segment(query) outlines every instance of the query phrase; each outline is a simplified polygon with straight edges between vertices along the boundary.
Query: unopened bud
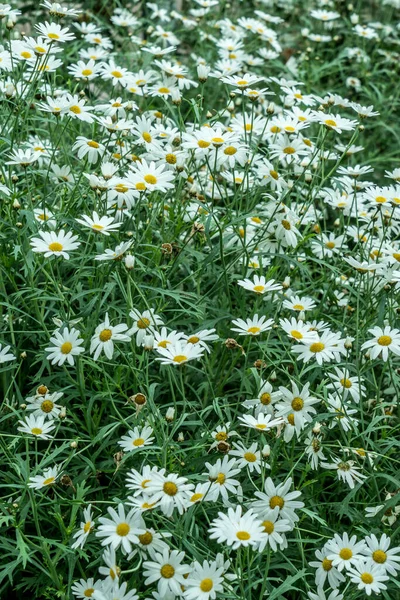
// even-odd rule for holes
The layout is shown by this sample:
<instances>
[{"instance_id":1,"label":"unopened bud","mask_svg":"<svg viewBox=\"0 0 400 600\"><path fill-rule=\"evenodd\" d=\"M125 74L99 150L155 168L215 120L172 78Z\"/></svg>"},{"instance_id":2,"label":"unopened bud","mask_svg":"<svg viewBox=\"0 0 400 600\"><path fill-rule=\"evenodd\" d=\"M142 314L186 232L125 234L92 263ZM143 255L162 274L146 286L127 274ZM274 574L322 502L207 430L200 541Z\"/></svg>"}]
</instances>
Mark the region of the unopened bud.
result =
<instances>
[{"instance_id":1,"label":"unopened bud","mask_svg":"<svg viewBox=\"0 0 400 600\"><path fill-rule=\"evenodd\" d=\"M127 255L126 255L124 259L125 267L129 270L133 269L135 264L135 257L129 254Z\"/></svg>"},{"instance_id":2,"label":"unopened bud","mask_svg":"<svg viewBox=\"0 0 400 600\"><path fill-rule=\"evenodd\" d=\"M268 458L270 455L271 450L269 445L267 443L263 448L261 453L264 458Z\"/></svg>"},{"instance_id":3,"label":"unopened bud","mask_svg":"<svg viewBox=\"0 0 400 600\"><path fill-rule=\"evenodd\" d=\"M166 415L165 417L168 422L172 422L174 420L175 414L175 409L172 407L171 407L167 409Z\"/></svg>"}]
</instances>

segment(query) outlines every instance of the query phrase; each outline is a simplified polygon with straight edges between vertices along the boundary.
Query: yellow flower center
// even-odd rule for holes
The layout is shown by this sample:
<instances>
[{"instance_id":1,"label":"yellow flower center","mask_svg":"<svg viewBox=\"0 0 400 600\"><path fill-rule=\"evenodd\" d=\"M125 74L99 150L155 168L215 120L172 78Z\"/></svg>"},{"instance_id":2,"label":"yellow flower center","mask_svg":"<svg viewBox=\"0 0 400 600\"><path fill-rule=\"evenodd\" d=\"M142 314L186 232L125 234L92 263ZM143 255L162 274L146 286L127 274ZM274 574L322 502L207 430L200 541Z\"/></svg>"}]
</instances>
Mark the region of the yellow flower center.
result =
<instances>
[{"instance_id":1,"label":"yellow flower center","mask_svg":"<svg viewBox=\"0 0 400 600\"><path fill-rule=\"evenodd\" d=\"M223 473L219 473L215 480L217 484L223 485L225 483L226 477Z\"/></svg>"},{"instance_id":2,"label":"yellow flower center","mask_svg":"<svg viewBox=\"0 0 400 600\"><path fill-rule=\"evenodd\" d=\"M143 134L142 132L142 138L148 143L150 143L152 141L152 137L148 132L144 132Z\"/></svg>"},{"instance_id":3,"label":"yellow flower center","mask_svg":"<svg viewBox=\"0 0 400 600\"><path fill-rule=\"evenodd\" d=\"M129 524L125 523L119 523L116 528L116 532L118 536L124 537L128 535L130 531L130 527Z\"/></svg>"},{"instance_id":4,"label":"yellow flower center","mask_svg":"<svg viewBox=\"0 0 400 600\"><path fill-rule=\"evenodd\" d=\"M269 405L271 402L271 396L269 393L265 392L260 397L260 402L265 406Z\"/></svg>"},{"instance_id":5,"label":"yellow flower center","mask_svg":"<svg viewBox=\"0 0 400 600\"><path fill-rule=\"evenodd\" d=\"M57 242L53 242L49 244L48 249L53 252L60 252L63 250L63 246L61 243Z\"/></svg>"},{"instance_id":6,"label":"yellow flower center","mask_svg":"<svg viewBox=\"0 0 400 600\"><path fill-rule=\"evenodd\" d=\"M144 183L140 182L138 182L135 187L138 191L142 191L146 190L146 187Z\"/></svg>"},{"instance_id":7,"label":"yellow flower center","mask_svg":"<svg viewBox=\"0 0 400 600\"><path fill-rule=\"evenodd\" d=\"M251 452L247 452L243 455L245 459L245 460L251 463L256 462L257 458L255 454Z\"/></svg>"},{"instance_id":8,"label":"yellow flower center","mask_svg":"<svg viewBox=\"0 0 400 600\"><path fill-rule=\"evenodd\" d=\"M377 196L375 199L376 202L379 203L383 203L387 202L387 198L386 198L382 196Z\"/></svg>"},{"instance_id":9,"label":"yellow flower center","mask_svg":"<svg viewBox=\"0 0 400 600\"><path fill-rule=\"evenodd\" d=\"M286 126L285 129L287 132L292 133L290 132L295 132L295 128L292 126Z\"/></svg>"},{"instance_id":10,"label":"yellow flower center","mask_svg":"<svg viewBox=\"0 0 400 600\"><path fill-rule=\"evenodd\" d=\"M352 387L352 383L349 379L345 378L343 378L340 380L340 384L345 388L348 389Z\"/></svg>"},{"instance_id":11,"label":"yellow flower center","mask_svg":"<svg viewBox=\"0 0 400 600\"><path fill-rule=\"evenodd\" d=\"M194 335L194 336L189 337L187 341L189 343L195 344L199 342L200 340L200 338L199 337Z\"/></svg>"},{"instance_id":12,"label":"yellow flower center","mask_svg":"<svg viewBox=\"0 0 400 600\"><path fill-rule=\"evenodd\" d=\"M204 497L204 494L200 493L194 493L190 499L190 502L194 502L193 503L199 500Z\"/></svg>"},{"instance_id":13,"label":"yellow flower center","mask_svg":"<svg viewBox=\"0 0 400 600\"><path fill-rule=\"evenodd\" d=\"M158 89L159 93L166 94L170 93L170 92L169 88L165 87L161 87Z\"/></svg>"},{"instance_id":14,"label":"yellow flower center","mask_svg":"<svg viewBox=\"0 0 400 600\"><path fill-rule=\"evenodd\" d=\"M291 405L294 411L298 412L298 411L302 410L302 409L304 405L304 402L300 397L296 397L292 400Z\"/></svg>"},{"instance_id":15,"label":"yellow flower center","mask_svg":"<svg viewBox=\"0 0 400 600\"><path fill-rule=\"evenodd\" d=\"M261 330L261 328L257 326L252 326L247 329L248 333L255 334L259 333Z\"/></svg>"},{"instance_id":16,"label":"yellow flower center","mask_svg":"<svg viewBox=\"0 0 400 600\"><path fill-rule=\"evenodd\" d=\"M303 334L300 332L296 330L292 330L291 332L291 336L296 339L299 340L303 339Z\"/></svg>"},{"instance_id":17,"label":"yellow flower center","mask_svg":"<svg viewBox=\"0 0 400 600\"><path fill-rule=\"evenodd\" d=\"M151 480L150 479L146 479L141 482L141 486L144 490L145 489L148 487L147 484L150 483Z\"/></svg>"},{"instance_id":18,"label":"yellow flower center","mask_svg":"<svg viewBox=\"0 0 400 600\"><path fill-rule=\"evenodd\" d=\"M111 75L116 78L122 78L123 76L123 75L120 71L116 70L115 70L111 72Z\"/></svg>"},{"instance_id":19,"label":"yellow flower center","mask_svg":"<svg viewBox=\"0 0 400 600\"><path fill-rule=\"evenodd\" d=\"M100 341L104 343L110 340L112 336L112 331L109 329L105 329L100 332L99 337Z\"/></svg>"},{"instance_id":20,"label":"yellow flower center","mask_svg":"<svg viewBox=\"0 0 400 600\"><path fill-rule=\"evenodd\" d=\"M80 106L78 105L74 105L70 107L69 110L75 114L81 114L82 110Z\"/></svg>"},{"instance_id":21,"label":"yellow flower center","mask_svg":"<svg viewBox=\"0 0 400 600\"><path fill-rule=\"evenodd\" d=\"M385 335L378 337L378 344L382 346L389 346L392 342L392 338L389 336Z\"/></svg>"},{"instance_id":22,"label":"yellow flower center","mask_svg":"<svg viewBox=\"0 0 400 600\"><path fill-rule=\"evenodd\" d=\"M153 536L151 532L150 531L146 531L145 533L138 536L139 540L141 544L146 546L150 544L152 542L153 538Z\"/></svg>"},{"instance_id":23,"label":"yellow flower center","mask_svg":"<svg viewBox=\"0 0 400 600\"><path fill-rule=\"evenodd\" d=\"M21 54L22 57L27 59L31 58L32 54L26 51L21 52Z\"/></svg>"},{"instance_id":24,"label":"yellow flower center","mask_svg":"<svg viewBox=\"0 0 400 600\"><path fill-rule=\"evenodd\" d=\"M333 561L326 558L324 558L322 562L322 567L324 571L330 571L332 568L332 563Z\"/></svg>"},{"instance_id":25,"label":"yellow flower center","mask_svg":"<svg viewBox=\"0 0 400 600\"><path fill-rule=\"evenodd\" d=\"M337 123L332 119L327 119L326 121L325 119L325 124L329 127L336 127L337 125Z\"/></svg>"},{"instance_id":26,"label":"yellow flower center","mask_svg":"<svg viewBox=\"0 0 400 600\"><path fill-rule=\"evenodd\" d=\"M277 505L281 510L284 506L285 502L283 497L276 495L270 498L269 504L271 509L274 509Z\"/></svg>"},{"instance_id":27,"label":"yellow flower center","mask_svg":"<svg viewBox=\"0 0 400 600\"><path fill-rule=\"evenodd\" d=\"M223 138L219 137L214 137L213 139L212 137L212 141L215 145L219 145L223 144L224 141Z\"/></svg>"},{"instance_id":28,"label":"yellow flower center","mask_svg":"<svg viewBox=\"0 0 400 600\"><path fill-rule=\"evenodd\" d=\"M362 582L368 585L368 584L372 584L374 580L373 576L369 573L365 572L361 574L360 578Z\"/></svg>"},{"instance_id":29,"label":"yellow flower center","mask_svg":"<svg viewBox=\"0 0 400 600\"><path fill-rule=\"evenodd\" d=\"M126 185L122 184L117 184L114 189L119 193L125 193L127 192L129 188Z\"/></svg>"},{"instance_id":30,"label":"yellow flower center","mask_svg":"<svg viewBox=\"0 0 400 600\"><path fill-rule=\"evenodd\" d=\"M386 562L387 558L387 554L382 550L377 550L373 552L372 557L374 561L380 564L382 564Z\"/></svg>"},{"instance_id":31,"label":"yellow flower center","mask_svg":"<svg viewBox=\"0 0 400 600\"><path fill-rule=\"evenodd\" d=\"M102 231L104 228L104 226L99 224L93 224L92 227L92 229L99 231Z\"/></svg>"},{"instance_id":32,"label":"yellow flower center","mask_svg":"<svg viewBox=\"0 0 400 600\"><path fill-rule=\"evenodd\" d=\"M54 33L48 33L47 36L51 39L57 40L61 38L60 37L58 34Z\"/></svg>"},{"instance_id":33,"label":"yellow flower center","mask_svg":"<svg viewBox=\"0 0 400 600\"><path fill-rule=\"evenodd\" d=\"M237 85L244 86L248 85L248 81L246 80L239 80L238 82L237 80Z\"/></svg>"},{"instance_id":34,"label":"yellow flower center","mask_svg":"<svg viewBox=\"0 0 400 600\"><path fill-rule=\"evenodd\" d=\"M40 435L44 432L43 431L41 428L35 427L31 429L31 433L34 435Z\"/></svg>"},{"instance_id":35,"label":"yellow flower center","mask_svg":"<svg viewBox=\"0 0 400 600\"><path fill-rule=\"evenodd\" d=\"M43 485L49 485L53 483L54 483L55 479L55 477L50 477L48 478L43 481Z\"/></svg>"},{"instance_id":36,"label":"yellow flower center","mask_svg":"<svg viewBox=\"0 0 400 600\"><path fill-rule=\"evenodd\" d=\"M309 348L311 352L316 353L318 353L324 350L325 346L322 342L316 342L312 344L311 344L310 348Z\"/></svg>"},{"instance_id":37,"label":"yellow flower center","mask_svg":"<svg viewBox=\"0 0 400 600\"><path fill-rule=\"evenodd\" d=\"M208 148L210 146L210 142L208 142L204 140L198 140L198 145L199 147L205 149L203 148Z\"/></svg>"},{"instance_id":38,"label":"yellow flower center","mask_svg":"<svg viewBox=\"0 0 400 600\"><path fill-rule=\"evenodd\" d=\"M349 548L342 548L339 553L340 558L341 558L344 560L348 560L352 558L353 554L352 550Z\"/></svg>"},{"instance_id":39,"label":"yellow flower center","mask_svg":"<svg viewBox=\"0 0 400 600\"><path fill-rule=\"evenodd\" d=\"M238 531L236 534L236 536L239 540L244 541L248 540L251 538L250 534L246 531Z\"/></svg>"},{"instance_id":40,"label":"yellow flower center","mask_svg":"<svg viewBox=\"0 0 400 600\"><path fill-rule=\"evenodd\" d=\"M278 180L279 178L279 174L274 170L272 170L271 169L270 174L273 179Z\"/></svg>"},{"instance_id":41,"label":"yellow flower center","mask_svg":"<svg viewBox=\"0 0 400 600\"><path fill-rule=\"evenodd\" d=\"M255 286L254 286L253 290L258 293L262 293L264 291L265 287L266 286L261 285L257 285Z\"/></svg>"},{"instance_id":42,"label":"yellow flower center","mask_svg":"<svg viewBox=\"0 0 400 600\"><path fill-rule=\"evenodd\" d=\"M157 179L154 175L150 174L148 174L144 176L144 181L145 179L146 183L151 184L153 185L157 183Z\"/></svg>"},{"instance_id":43,"label":"yellow flower center","mask_svg":"<svg viewBox=\"0 0 400 600\"><path fill-rule=\"evenodd\" d=\"M82 75L86 77L91 75L94 72L90 69L85 69L82 71Z\"/></svg>"},{"instance_id":44,"label":"yellow flower center","mask_svg":"<svg viewBox=\"0 0 400 600\"><path fill-rule=\"evenodd\" d=\"M39 53L45 53L46 51L46 49L40 46L36 46L35 49L36 52Z\"/></svg>"},{"instance_id":45,"label":"yellow flower center","mask_svg":"<svg viewBox=\"0 0 400 600\"><path fill-rule=\"evenodd\" d=\"M90 530L92 526L92 525L91 521L89 521L85 523L83 529L84 533L88 533Z\"/></svg>"},{"instance_id":46,"label":"yellow flower center","mask_svg":"<svg viewBox=\"0 0 400 600\"><path fill-rule=\"evenodd\" d=\"M295 310L301 311L304 310L304 305L300 304L295 304L293 307L294 311Z\"/></svg>"},{"instance_id":47,"label":"yellow flower center","mask_svg":"<svg viewBox=\"0 0 400 600\"><path fill-rule=\"evenodd\" d=\"M270 521L266 520L267 521L263 521L262 524L264 528L264 532L268 534L272 534L274 530L274 523Z\"/></svg>"},{"instance_id":48,"label":"yellow flower center","mask_svg":"<svg viewBox=\"0 0 400 600\"><path fill-rule=\"evenodd\" d=\"M295 148L289 146L289 147L284 148L283 151L285 154L290 155L294 154L296 152Z\"/></svg>"},{"instance_id":49,"label":"yellow flower center","mask_svg":"<svg viewBox=\"0 0 400 600\"><path fill-rule=\"evenodd\" d=\"M178 488L176 484L172 482L165 482L163 486L163 490L166 494L170 496L174 496L177 494L178 490Z\"/></svg>"},{"instance_id":50,"label":"yellow flower center","mask_svg":"<svg viewBox=\"0 0 400 600\"><path fill-rule=\"evenodd\" d=\"M91 598L95 590L94 588L87 588L83 593L84 596L90 598Z\"/></svg>"},{"instance_id":51,"label":"yellow flower center","mask_svg":"<svg viewBox=\"0 0 400 600\"><path fill-rule=\"evenodd\" d=\"M173 362L179 363L179 364L184 362L188 360L188 357L185 355L177 355L173 358Z\"/></svg>"},{"instance_id":52,"label":"yellow flower center","mask_svg":"<svg viewBox=\"0 0 400 600\"><path fill-rule=\"evenodd\" d=\"M294 426L294 413L290 413L287 417L287 419L290 425Z\"/></svg>"},{"instance_id":53,"label":"yellow flower center","mask_svg":"<svg viewBox=\"0 0 400 600\"><path fill-rule=\"evenodd\" d=\"M247 132L253 131L252 130L252 125L249 123L248 122L245 126L246 133Z\"/></svg>"},{"instance_id":54,"label":"yellow flower center","mask_svg":"<svg viewBox=\"0 0 400 600\"><path fill-rule=\"evenodd\" d=\"M229 146L224 149L224 154L229 156L233 155L237 153L237 149L236 148L232 146Z\"/></svg>"},{"instance_id":55,"label":"yellow flower center","mask_svg":"<svg viewBox=\"0 0 400 600\"><path fill-rule=\"evenodd\" d=\"M99 148L99 143L96 142L92 140L91 140L87 142L87 145L92 148L97 148L95 149Z\"/></svg>"},{"instance_id":56,"label":"yellow flower center","mask_svg":"<svg viewBox=\"0 0 400 600\"><path fill-rule=\"evenodd\" d=\"M175 570L173 566L169 564L164 564L160 570L160 573L163 578L169 579L173 577L175 573Z\"/></svg>"},{"instance_id":57,"label":"yellow flower center","mask_svg":"<svg viewBox=\"0 0 400 600\"><path fill-rule=\"evenodd\" d=\"M46 400L41 403L41 409L44 413L48 414L49 413L53 410L54 404L51 400ZM72 346L71 347L72 349Z\"/></svg>"},{"instance_id":58,"label":"yellow flower center","mask_svg":"<svg viewBox=\"0 0 400 600\"><path fill-rule=\"evenodd\" d=\"M142 317L137 321L137 327L140 329L145 329L150 326L150 321L148 318Z\"/></svg>"},{"instance_id":59,"label":"yellow flower center","mask_svg":"<svg viewBox=\"0 0 400 600\"><path fill-rule=\"evenodd\" d=\"M72 348L72 343L68 341L66 341L61 345L60 350L62 354L68 354L71 352Z\"/></svg>"},{"instance_id":60,"label":"yellow flower center","mask_svg":"<svg viewBox=\"0 0 400 600\"><path fill-rule=\"evenodd\" d=\"M329 249L333 249L335 247L335 243L333 241L329 241L324 245Z\"/></svg>"},{"instance_id":61,"label":"yellow flower center","mask_svg":"<svg viewBox=\"0 0 400 600\"><path fill-rule=\"evenodd\" d=\"M138 438L134 440L133 439L132 445L136 447L139 447L144 445L145 441L143 438Z\"/></svg>"},{"instance_id":62,"label":"yellow flower center","mask_svg":"<svg viewBox=\"0 0 400 600\"><path fill-rule=\"evenodd\" d=\"M279 126L275 125L270 128L271 133L278 133L282 130L281 129Z\"/></svg>"},{"instance_id":63,"label":"yellow flower center","mask_svg":"<svg viewBox=\"0 0 400 600\"><path fill-rule=\"evenodd\" d=\"M175 164L176 164L177 160L176 156L172 153L168 153L165 157L167 163L172 165Z\"/></svg>"},{"instance_id":64,"label":"yellow flower center","mask_svg":"<svg viewBox=\"0 0 400 600\"><path fill-rule=\"evenodd\" d=\"M201 591L206 592L207 592L211 591L213 587L213 583L212 579L208 578L204 578L200 583L200 587Z\"/></svg>"}]
</instances>

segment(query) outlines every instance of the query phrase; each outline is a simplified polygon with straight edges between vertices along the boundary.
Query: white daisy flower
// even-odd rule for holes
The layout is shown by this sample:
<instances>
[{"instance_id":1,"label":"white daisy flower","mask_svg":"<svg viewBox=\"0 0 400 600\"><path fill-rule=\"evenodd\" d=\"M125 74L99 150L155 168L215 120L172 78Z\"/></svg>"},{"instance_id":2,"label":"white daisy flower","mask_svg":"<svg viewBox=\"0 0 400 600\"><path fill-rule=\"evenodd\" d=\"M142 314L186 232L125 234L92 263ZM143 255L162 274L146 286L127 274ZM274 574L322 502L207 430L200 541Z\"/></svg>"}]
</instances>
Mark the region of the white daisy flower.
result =
<instances>
[{"instance_id":1,"label":"white daisy flower","mask_svg":"<svg viewBox=\"0 0 400 600\"><path fill-rule=\"evenodd\" d=\"M40 238L32 238L30 243L34 253L43 253L46 258L53 256L61 256L68 260L69 256L68 251L74 250L79 247L80 243L78 240L78 236L74 236L71 232L67 232L62 229L57 233L53 231L49 232L39 231Z\"/></svg>"},{"instance_id":2,"label":"white daisy flower","mask_svg":"<svg viewBox=\"0 0 400 600\"><path fill-rule=\"evenodd\" d=\"M209 531L210 539L216 539L218 543L225 543L230 546L235 550L242 546L245 547L257 547L266 537L262 523L251 510L246 513L242 514L242 508L239 504L235 510L229 507L227 515L219 511L218 517L212 521Z\"/></svg>"},{"instance_id":3,"label":"white daisy flower","mask_svg":"<svg viewBox=\"0 0 400 600\"><path fill-rule=\"evenodd\" d=\"M98 325L93 336L92 336L90 348L90 353L94 354L93 358L96 362L103 350L107 358L111 360L114 352L114 342L129 342L131 338L129 333L122 333L128 330L128 326L124 323L115 326L111 326L107 312L104 322Z\"/></svg>"},{"instance_id":4,"label":"white daisy flower","mask_svg":"<svg viewBox=\"0 0 400 600\"><path fill-rule=\"evenodd\" d=\"M204 348L197 344L196 345L177 340L173 345L169 345L165 348L161 347L156 348L157 352L163 357L155 359L166 365L172 364L176 366L184 364L192 360L198 360L203 356Z\"/></svg>"},{"instance_id":5,"label":"white daisy flower","mask_svg":"<svg viewBox=\"0 0 400 600\"><path fill-rule=\"evenodd\" d=\"M85 350L81 345L83 344L83 340L80 336L80 332L74 328L69 329L65 326L62 332L56 331L50 339L51 346L44 348L47 353L47 358L52 364L62 366L66 360L71 367L75 364L74 357L84 352Z\"/></svg>"},{"instance_id":6,"label":"white daisy flower","mask_svg":"<svg viewBox=\"0 0 400 600\"><path fill-rule=\"evenodd\" d=\"M394 353L395 355L400 356L400 330L386 326L383 328L377 326L367 331L374 336L374 338L364 343L361 348L363 350L368 349L369 355L371 359L379 358L380 354L382 359L385 363L388 359L390 351Z\"/></svg>"},{"instance_id":7,"label":"white daisy flower","mask_svg":"<svg viewBox=\"0 0 400 600\"><path fill-rule=\"evenodd\" d=\"M243 319L237 319L232 321L232 324L237 326L230 329L243 335L257 336L261 333L267 331L271 329L274 322L272 318L268 319L264 316L259 317L257 313L253 318L247 318L245 322Z\"/></svg>"},{"instance_id":8,"label":"white daisy flower","mask_svg":"<svg viewBox=\"0 0 400 600\"><path fill-rule=\"evenodd\" d=\"M1 342L0 344L0 364L7 362L12 361L16 359L15 355L9 352L11 346L7 345L8 346L2 346Z\"/></svg>"},{"instance_id":9,"label":"white daisy flower","mask_svg":"<svg viewBox=\"0 0 400 600\"><path fill-rule=\"evenodd\" d=\"M145 585L149 585L157 582L158 591L163 599L169 591L176 595L181 596L182 588L186 582L185 575L191 572L191 567L181 564L185 556L185 552L179 552L175 550L171 551L167 548L161 553L154 553L152 561L145 561L143 564L143 572L145 579Z\"/></svg>"},{"instance_id":10,"label":"white daisy flower","mask_svg":"<svg viewBox=\"0 0 400 600\"><path fill-rule=\"evenodd\" d=\"M265 277L263 276L254 275L252 282L250 279L239 280L237 284L246 289L262 295L269 292L282 290L282 285L275 283L274 279L267 281Z\"/></svg>"},{"instance_id":11,"label":"white daisy flower","mask_svg":"<svg viewBox=\"0 0 400 600\"><path fill-rule=\"evenodd\" d=\"M352 582L358 584L356 589L363 590L370 597L372 593L379 594L388 587L382 582L390 580L388 576L381 566L369 560L358 559L353 566L348 567L347 573L351 581Z\"/></svg>"},{"instance_id":12,"label":"white daisy flower","mask_svg":"<svg viewBox=\"0 0 400 600\"><path fill-rule=\"evenodd\" d=\"M301 496L301 491L289 491L292 486L292 478L288 478L285 482L275 485L269 476L264 485L264 492L255 491L255 496L259 499L252 502L251 506L255 513L262 519L270 514L270 511L275 509L275 507L279 507L279 515L281 519L286 519L291 523L297 522L299 518L295 511L304 507L304 503L296 499Z\"/></svg>"},{"instance_id":13,"label":"white daisy flower","mask_svg":"<svg viewBox=\"0 0 400 600\"><path fill-rule=\"evenodd\" d=\"M20 432L29 434L41 439L47 440L52 438L51 432L55 429L56 425L51 421L45 422L45 416L40 416L36 417L32 415L26 416L25 421L20 420L18 422L21 426L17 428Z\"/></svg>"},{"instance_id":14,"label":"white daisy flower","mask_svg":"<svg viewBox=\"0 0 400 600\"><path fill-rule=\"evenodd\" d=\"M115 223L113 217L104 216L100 217L97 212L94 211L92 217L83 214L81 219L74 219L78 222L86 227L90 228L94 231L102 234L107 236L110 235L110 232L114 232L118 230L122 223Z\"/></svg>"},{"instance_id":15,"label":"white daisy flower","mask_svg":"<svg viewBox=\"0 0 400 600\"><path fill-rule=\"evenodd\" d=\"M133 430L129 430L127 435L123 436L118 442L118 443L122 448L125 452L130 452L136 450L145 446L149 446L153 445L154 437L152 436L153 430L150 426L146 426L142 428L135 427Z\"/></svg>"},{"instance_id":16,"label":"white daisy flower","mask_svg":"<svg viewBox=\"0 0 400 600\"><path fill-rule=\"evenodd\" d=\"M84 520L80 524L80 529L72 536L76 540L71 546L71 548L83 548L84 544L85 544L90 533L94 529L93 514L92 516L91 504L83 511L84 516Z\"/></svg>"},{"instance_id":17,"label":"white daisy flower","mask_svg":"<svg viewBox=\"0 0 400 600\"><path fill-rule=\"evenodd\" d=\"M60 467L58 466L48 468L43 470L43 475L38 475L29 478L28 487L34 489L38 490L51 485L55 484L56 480L60 475Z\"/></svg>"},{"instance_id":18,"label":"white daisy flower","mask_svg":"<svg viewBox=\"0 0 400 600\"><path fill-rule=\"evenodd\" d=\"M123 504L118 504L117 511L112 507L108 507L108 512L111 518L101 517L99 519L100 525L96 533L96 537L103 538L101 544L110 546L115 550L121 546L123 554L129 554L132 550L132 544L137 544L139 540L138 535L145 533L145 529L142 527L141 518L134 509L125 514L125 510Z\"/></svg>"},{"instance_id":19,"label":"white daisy flower","mask_svg":"<svg viewBox=\"0 0 400 600\"><path fill-rule=\"evenodd\" d=\"M265 432L275 427L282 425L284 421L281 417L274 419L272 418L271 414L263 414L261 411L256 418L252 415L244 415L239 417L239 421L241 421L244 426Z\"/></svg>"},{"instance_id":20,"label":"white daisy flower","mask_svg":"<svg viewBox=\"0 0 400 600\"><path fill-rule=\"evenodd\" d=\"M390 539L386 534L382 534L379 540L374 533L365 537L366 547L363 552L367 558L377 565L381 567L382 570L395 577L400 569L400 547L390 548Z\"/></svg>"},{"instance_id":21,"label":"white daisy flower","mask_svg":"<svg viewBox=\"0 0 400 600\"><path fill-rule=\"evenodd\" d=\"M185 582L184 598L187 600L213 600L216 598L216 594L223 591L223 581L224 567L220 567L214 562L209 562L204 560L202 564L196 561L193 564L191 573Z\"/></svg>"},{"instance_id":22,"label":"white daisy flower","mask_svg":"<svg viewBox=\"0 0 400 600\"><path fill-rule=\"evenodd\" d=\"M354 489L356 483L362 484L364 479L366 479L367 476L359 472L359 467L355 465L354 461L349 460L345 461L338 458L333 458L333 463L321 463L322 468L329 469L333 469L337 471L338 479L346 483L350 488L350 489Z\"/></svg>"}]
</instances>

